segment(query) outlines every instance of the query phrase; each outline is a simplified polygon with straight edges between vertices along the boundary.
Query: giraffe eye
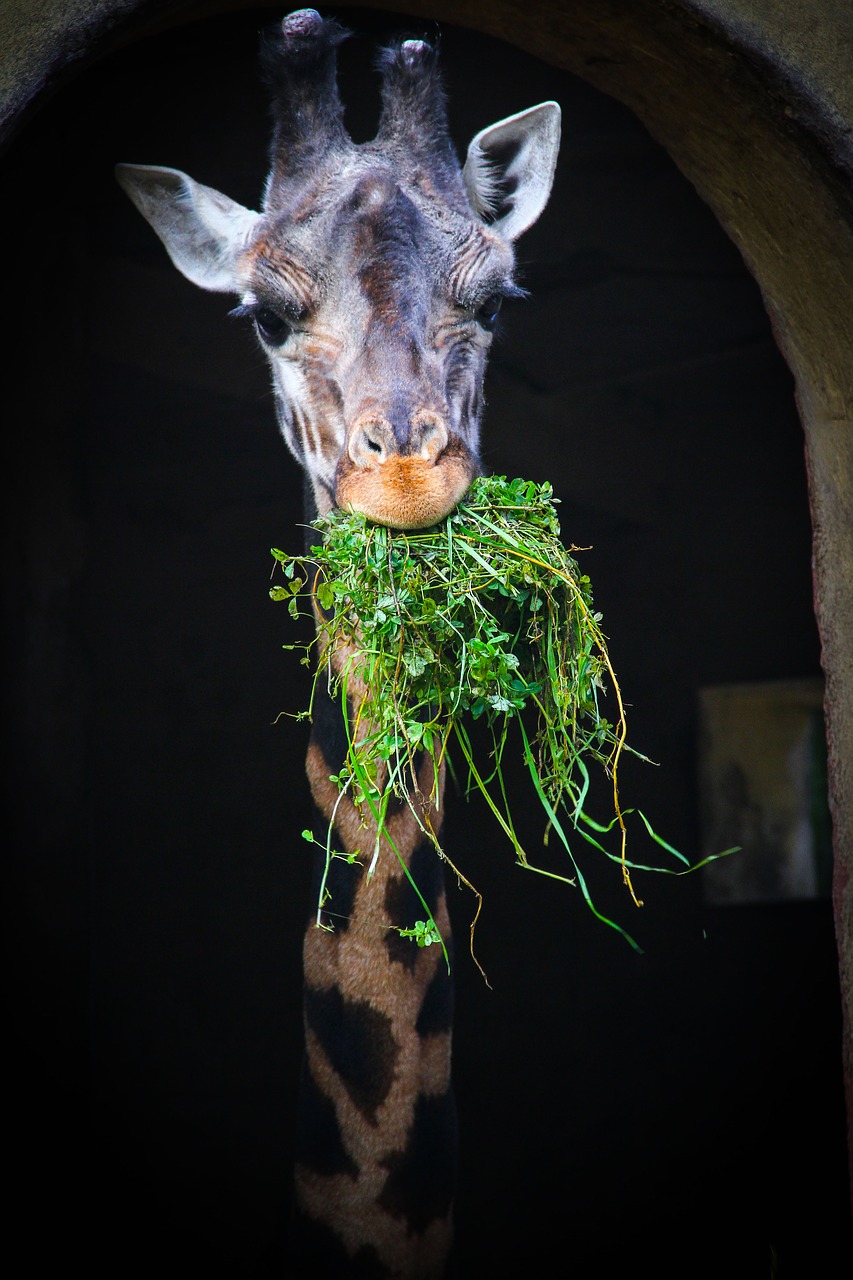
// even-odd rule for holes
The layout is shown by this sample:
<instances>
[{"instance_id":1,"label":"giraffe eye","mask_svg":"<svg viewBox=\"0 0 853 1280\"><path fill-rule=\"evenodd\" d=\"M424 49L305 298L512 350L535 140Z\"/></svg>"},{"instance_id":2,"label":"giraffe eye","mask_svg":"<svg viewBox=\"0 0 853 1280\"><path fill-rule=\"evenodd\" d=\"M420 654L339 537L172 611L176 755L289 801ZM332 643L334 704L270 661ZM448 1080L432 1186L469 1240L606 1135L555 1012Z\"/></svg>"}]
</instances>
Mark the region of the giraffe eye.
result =
<instances>
[{"instance_id":1,"label":"giraffe eye","mask_svg":"<svg viewBox=\"0 0 853 1280\"><path fill-rule=\"evenodd\" d=\"M280 346L286 341L292 331L290 322L269 306L261 306L253 311L253 317L258 333L269 345Z\"/></svg>"},{"instance_id":2,"label":"giraffe eye","mask_svg":"<svg viewBox=\"0 0 853 1280\"><path fill-rule=\"evenodd\" d=\"M492 331L496 324L503 300L503 295L495 294L489 296L481 303L476 312L476 320L488 331Z\"/></svg>"}]
</instances>

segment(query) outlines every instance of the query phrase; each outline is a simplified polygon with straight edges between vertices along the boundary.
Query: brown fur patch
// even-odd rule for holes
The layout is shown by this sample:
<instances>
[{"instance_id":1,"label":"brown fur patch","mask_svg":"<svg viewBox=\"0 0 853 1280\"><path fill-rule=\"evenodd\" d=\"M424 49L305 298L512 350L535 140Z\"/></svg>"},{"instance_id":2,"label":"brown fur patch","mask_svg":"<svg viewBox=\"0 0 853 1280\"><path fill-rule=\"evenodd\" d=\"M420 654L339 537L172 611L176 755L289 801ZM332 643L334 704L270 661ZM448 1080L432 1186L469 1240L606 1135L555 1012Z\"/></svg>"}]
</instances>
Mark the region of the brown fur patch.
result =
<instances>
[{"instance_id":1,"label":"brown fur patch","mask_svg":"<svg viewBox=\"0 0 853 1280\"><path fill-rule=\"evenodd\" d=\"M394 1048L393 1077L380 1103L366 1114L309 1026L306 1030L307 1062L314 1084L331 1103L339 1130L342 1149L359 1173L323 1175L300 1165L295 1174L300 1211L335 1231L351 1257L367 1244L374 1249L390 1275L427 1278L437 1274L450 1246L450 1215L434 1219L421 1234L412 1232L406 1219L382 1205L381 1200L397 1155L409 1148L420 1097L441 1098L450 1085L451 1031L420 1035L417 1028L424 1001L445 961L439 946L413 950L413 962L395 962L385 945L390 925L387 903L389 885L406 877L400 858L407 862L423 839L422 823L438 824L438 807L420 798L433 794L433 762L425 755L416 780L416 817L407 803L388 820L389 838L381 837L375 869L370 876L365 872L376 842L376 828L329 777L329 768L320 742L313 741L308 749L307 770L315 803L328 820L334 811L336 833L347 852L360 848L365 855L351 871L358 879L347 928L333 933L310 925L304 939L305 986L317 992L338 991L343 1000L367 1006L385 1019ZM435 920L448 941L450 928L445 896L440 893ZM353 652L343 645L331 657L339 670ZM365 691L354 681L351 695L356 704ZM443 770L436 789L439 807L444 781Z\"/></svg>"},{"instance_id":2,"label":"brown fur patch","mask_svg":"<svg viewBox=\"0 0 853 1280\"><path fill-rule=\"evenodd\" d=\"M340 1238L348 1255L352 1258L367 1243L373 1246L388 1275L413 1280L433 1280L441 1274L450 1246L452 1227L449 1217L435 1220L421 1233L410 1233L406 1219L389 1214L378 1202L388 1176L387 1170L374 1165L353 1180L344 1175L325 1177L297 1167L296 1174L297 1189L301 1206L310 1217L331 1227Z\"/></svg>"}]
</instances>

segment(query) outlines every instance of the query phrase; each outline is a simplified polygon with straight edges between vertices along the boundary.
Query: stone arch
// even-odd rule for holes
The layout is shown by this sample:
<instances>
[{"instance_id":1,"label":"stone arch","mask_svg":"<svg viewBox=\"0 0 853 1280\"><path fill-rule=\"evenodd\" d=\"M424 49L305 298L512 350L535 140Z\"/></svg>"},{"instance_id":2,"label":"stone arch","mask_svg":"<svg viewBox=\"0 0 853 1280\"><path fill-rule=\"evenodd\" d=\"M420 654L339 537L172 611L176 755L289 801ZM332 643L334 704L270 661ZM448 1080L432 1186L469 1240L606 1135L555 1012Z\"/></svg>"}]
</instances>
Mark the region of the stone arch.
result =
<instances>
[{"instance_id":1,"label":"stone arch","mask_svg":"<svg viewBox=\"0 0 853 1280\"><path fill-rule=\"evenodd\" d=\"M754 0L746 5L723 0L543 0L532 9L521 0L395 1L396 10L479 29L582 77L631 108L688 177L738 248L759 284L778 344L793 374L804 432L812 517L815 606L822 642L835 856L834 905L842 990L849 1131L853 1142L853 705L853 195L853 23L846 0ZM7 9L0 21L2 41L0 141L8 140L41 103L93 60L146 32L241 5L237 0L41 0L27 7Z\"/></svg>"}]
</instances>

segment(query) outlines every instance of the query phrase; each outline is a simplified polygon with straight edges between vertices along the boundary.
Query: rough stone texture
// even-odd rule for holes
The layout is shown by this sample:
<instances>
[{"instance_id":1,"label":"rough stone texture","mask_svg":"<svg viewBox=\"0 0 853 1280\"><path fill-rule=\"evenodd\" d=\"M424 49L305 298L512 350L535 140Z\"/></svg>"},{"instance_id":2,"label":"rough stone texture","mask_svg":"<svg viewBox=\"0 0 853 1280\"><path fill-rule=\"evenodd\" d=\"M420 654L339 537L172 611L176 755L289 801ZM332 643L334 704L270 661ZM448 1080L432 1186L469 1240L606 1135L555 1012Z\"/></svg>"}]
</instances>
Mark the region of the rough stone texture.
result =
<instances>
[{"instance_id":1,"label":"rough stone texture","mask_svg":"<svg viewBox=\"0 0 853 1280\"><path fill-rule=\"evenodd\" d=\"M848 74L853 58L853 13L847 0L820 0L816 3L795 4L788 0L739 0L736 5L727 0L690 0L690 7L726 32L742 48L753 50L797 89L797 108L832 153L849 166L853 144L853 78Z\"/></svg>"},{"instance_id":2,"label":"rough stone texture","mask_svg":"<svg viewBox=\"0 0 853 1280\"><path fill-rule=\"evenodd\" d=\"M664 146L715 213L759 282L778 342L795 377L806 441L814 535L815 600L823 647L835 852L835 910L844 1006L848 1116L853 1117L853 664L853 358L853 205L849 183L853 110L853 48L849 7L844 0L684 0L544 0L534 8L514 0L395 4L395 9L475 28L502 38L557 66L567 68L629 106ZM166 22L230 6L124 0L33 0L4 6L0 18L2 122L8 137L42 98L93 57L122 41L141 22Z\"/></svg>"},{"instance_id":3,"label":"rough stone texture","mask_svg":"<svg viewBox=\"0 0 853 1280\"><path fill-rule=\"evenodd\" d=\"M137 0L23 0L12 0L0 7L0 43L3 49L0 64L0 127L5 138L12 133L40 96L77 63L86 59L112 24L119 22L138 8Z\"/></svg>"}]
</instances>

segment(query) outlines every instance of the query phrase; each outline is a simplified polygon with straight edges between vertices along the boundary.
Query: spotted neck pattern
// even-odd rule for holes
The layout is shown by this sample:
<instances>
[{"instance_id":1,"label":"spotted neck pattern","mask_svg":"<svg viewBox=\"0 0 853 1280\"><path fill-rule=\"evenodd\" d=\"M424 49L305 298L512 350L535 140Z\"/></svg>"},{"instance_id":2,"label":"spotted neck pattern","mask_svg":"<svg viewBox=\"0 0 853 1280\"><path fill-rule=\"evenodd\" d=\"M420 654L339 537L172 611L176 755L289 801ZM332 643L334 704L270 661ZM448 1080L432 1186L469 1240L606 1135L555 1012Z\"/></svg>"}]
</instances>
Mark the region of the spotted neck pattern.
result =
<instances>
[{"instance_id":1,"label":"spotted neck pattern","mask_svg":"<svg viewBox=\"0 0 853 1280\"><path fill-rule=\"evenodd\" d=\"M325 691L319 692L306 766L320 830L332 823L332 848L355 859L333 858L319 928L313 915L304 935L304 1009L306 1050L297 1119L293 1250L300 1275L421 1278L430 1280L442 1274L451 1243L451 1208L455 1182L456 1126L450 1082L452 986L444 954L438 945L419 947L398 930L412 928L425 912L409 878L416 883L448 945L450 932L441 862L422 827L438 827L437 806L415 799L392 802L374 871L367 875L377 826L333 782L347 751L340 706ZM426 798L433 790L432 762L425 756L417 765L417 796ZM444 779L440 776L437 794L440 807Z\"/></svg>"}]
</instances>

